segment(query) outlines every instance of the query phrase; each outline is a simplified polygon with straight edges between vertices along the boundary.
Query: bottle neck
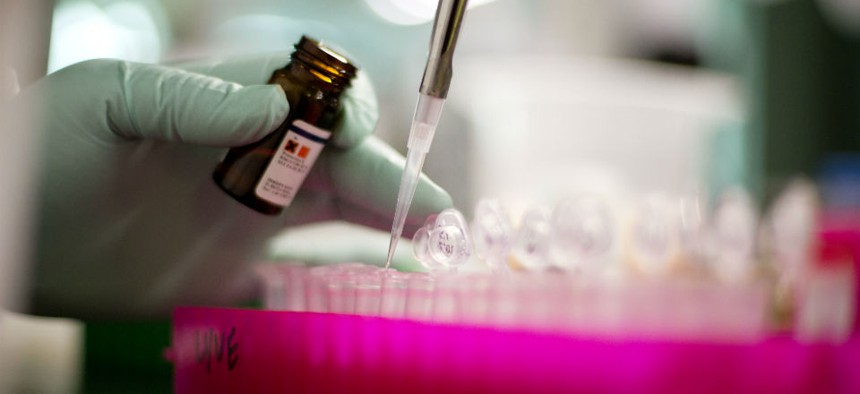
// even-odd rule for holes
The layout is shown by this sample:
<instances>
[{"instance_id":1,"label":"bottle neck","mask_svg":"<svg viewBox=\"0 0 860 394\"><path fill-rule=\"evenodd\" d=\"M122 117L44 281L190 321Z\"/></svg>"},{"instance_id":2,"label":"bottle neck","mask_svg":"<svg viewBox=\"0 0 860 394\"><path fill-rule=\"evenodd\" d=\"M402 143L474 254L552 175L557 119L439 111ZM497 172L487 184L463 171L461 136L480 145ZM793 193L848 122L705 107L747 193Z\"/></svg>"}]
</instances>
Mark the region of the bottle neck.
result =
<instances>
[{"instance_id":1,"label":"bottle neck","mask_svg":"<svg viewBox=\"0 0 860 394\"><path fill-rule=\"evenodd\" d=\"M306 64L294 60L287 65L285 69L291 78L298 80L302 84L312 86L327 93L339 94L346 88L338 84L333 84L331 78Z\"/></svg>"},{"instance_id":2,"label":"bottle neck","mask_svg":"<svg viewBox=\"0 0 860 394\"><path fill-rule=\"evenodd\" d=\"M346 73L334 65L328 64L308 54L301 50L297 50L293 55L288 66L290 73L302 78L304 82L312 83L322 89L328 91L338 93L349 87L353 75Z\"/></svg>"}]
</instances>

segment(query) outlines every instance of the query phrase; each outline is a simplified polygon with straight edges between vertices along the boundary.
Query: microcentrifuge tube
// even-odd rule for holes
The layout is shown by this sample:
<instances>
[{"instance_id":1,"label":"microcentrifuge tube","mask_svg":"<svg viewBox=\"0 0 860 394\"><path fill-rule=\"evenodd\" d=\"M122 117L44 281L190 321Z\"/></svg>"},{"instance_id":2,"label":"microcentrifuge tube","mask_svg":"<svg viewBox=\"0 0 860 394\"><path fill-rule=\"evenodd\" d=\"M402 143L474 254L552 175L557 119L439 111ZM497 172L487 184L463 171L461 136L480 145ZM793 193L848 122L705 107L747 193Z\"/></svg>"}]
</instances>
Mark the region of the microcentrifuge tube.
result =
<instances>
[{"instance_id":1,"label":"microcentrifuge tube","mask_svg":"<svg viewBox=\"0 0 860 394\"><path fill-rule=\"evenodd\" d=\"M412 239L413 251L414 256L422 265L426 270L434 271L444 269L444 265L431 257L429 244L430 242L430 230L435 227L435 221L436 215L431 215L426 220L424 225L416 231Z\"/></svg>"},{"instance_id":2,"label":"microcentrifuge tube","mask_svg":"<svg viewBox=\"0 0 860 394\"><path fill-rule=\"evenodd\" d=\"M601 198L595 195L585 194L565 200L557 204L552 214L550 232L550 257L554 266L564 269L576 269L588 271L601 270L600 264L605 263L612 248L615 228L608 204Z\"/></svg>"},{"instance_id":3,"label":"microcentrifuge tube","mask_svg":"<svg viewBox=\"0 0 860 394\"><path fill-rule=\"evenodd\" d=\"M706 224L708 219L705 208L706 204L702 196L695 194L691 194L680 197L679 202L679 218L678 225L679 247L685 261L698 266L704 265L708 260L709 249L707 243L707 228Z\"/></svg>"},{"instance_id":4,"label":"microcentrifuge tube","mask_svg":"<svg viewBox=\"0 0 860 394\"><path fill-rule=\"evenodd\" d=\"M550 212L547 208L540 207L528 210L523 216L519 226L514 236L513 245L511 253L516 263L529 270L540 270L549 267L549 260Z\"/></svg>"},{"instance_id":5,"label":"microcentrifuge tube","mask_svg":"<svg viewBox=\"0 0 860 394\"><path fill-rule=\"evenodd\" d=\"M392 318L400 318L404 317L406 302L409 273L398 272L393 270L386 270L382 276L380 308L380 316Z\"/></svg>"},{"instance_id":6,"label":"microcentrifuge tube","mask_svg":"<svg viewBox=\"0 0 860 394\"><path fill-rule=\"evenodd\" d=\"M794 277L805 268L813 251L814 235L817 225L818 199L817 191L811 182L799 179L791 182L774 202L768 215L766 226L767 234L776 269L782 274L790 277Z\"/></svg>"},{"instance_id":7,"label":"microcentrifuge tube","mask_svg":"<svg viewBox=\"0 0 860 394\"><path fill-rule=\"evenodd\" d=\"M511 248L512 244L513 232L509 217L498 202L494 200L483 199L477 203L472 227L476 255L483 260L495 271L504 271L508 270L507 261L507 255Z\"/></svg>"},{"instance_id":8,"label":"microcentrifuge tube","mask_svg":"<svg viewBox=\"0 0 860 394\"><path fill-rule=\"evenodd\" d=\"M719 199L714 213L713 234L714 260L714 268L718 276L727 281L740 281L752 274L758 218L758 214L747 191L743 189L737 188L728 190Z\"/></svg>"},{"instance_id":9,"label":"microcentrifuge tube","mask_svg":"<svg viewBox=\"0 0 860 394\"><path fill-rule=\"evenodd\" d=\"M635 264L642 273L649 275L661 274L667 272L670 256L677 251L678 241L677 219L680 213L665 195L653 194L644 197L637 207L632 225L629 244Z\"/></svg>"},{"instance_id":10,"label":"microcentrifuge tube","mask_svg":"<svg viewBox=\"0 0 860 394\"><path fill-rule=\"evenodd\" d=\"M417 231L413 239L413 253L426 269L433 271L455 269L468 261L472 252L472 243L470 238L469 229L465 219L461 213L454 209L446 209L437 215L429 217L422 228Z\"/></svg>"}]
</instances>

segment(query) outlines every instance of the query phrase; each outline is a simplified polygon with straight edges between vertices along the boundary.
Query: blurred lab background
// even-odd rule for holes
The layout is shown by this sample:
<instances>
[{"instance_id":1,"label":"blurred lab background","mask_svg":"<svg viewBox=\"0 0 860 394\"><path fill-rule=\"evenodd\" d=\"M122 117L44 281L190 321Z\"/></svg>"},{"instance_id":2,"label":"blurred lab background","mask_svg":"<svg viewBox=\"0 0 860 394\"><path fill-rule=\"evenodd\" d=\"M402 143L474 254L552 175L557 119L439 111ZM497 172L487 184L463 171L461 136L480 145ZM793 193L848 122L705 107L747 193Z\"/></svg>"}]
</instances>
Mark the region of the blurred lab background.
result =
<instances>
[{"instance_id":1,"label":"blurred lab background","mask_svg":"<svg viewBox=\"0 0 860 394\"><path fill-rule=\"evenodd\" d=\"M453 194L457 207L470 208L479 197L494 197L513 204L547 200L597 181L636 192L656 190L679 192L695 188L716 191L728 184L744 184L764 201L786 178L799 174L815 176L834 153L856 151L860 145L858 37L860 33L860 4L850 0L663 0L565 1L473 0L458 46L452 89L442 125L425 171ZM168 62L289 50L302 32L336 43L352 54L373 79L380 99L381 119L377 134L403 151L422 70L436 1L369 0L279 1L270 0L100 1L60 0L53 7L48 72L88 58L111 57L147 62Z\"/></svg>"},{"instance_id":2,"label":"blurred lab background","mask_svg":"<svg viewBox=\"0 0 860 394\"><path fill-rule=\"evenodd\" d=\"M479 198L492 196L516 210L585 190L634 195L657 191L668 193L705 193L712 196L732 184L748 187L763 205L791 177L802 173L830 187L823 191L826 205L857 208L860 203L857 180L860 175L860 1L843 0L472 0L460 35L448 103L424 169L431 178L451 192L456 206L467 213ZM168 63L276 51L289 51L302 33L330 41L347 50L373 80L380 102L380 122L376 134L403 153L425 59L436 0L178 0L68 0L19 2L3 0L1 27L24 23L32 34L22 37L0 36L9 56L2 64L16 66L18 84L25 86L44 74L86 59L108 57L144 62ZM3 299L7 306L20 301L13 285L26 278L26 240L27 214L15 214L2 229ZM86 350L85 356L87 373L42 381L46 393L64 385L84 387L88 393L116 389L95 381L100 354L111 354L121 339L92 339L118 330L89 323ZM28 212L28 160L4 142L0 172L21 191L3 195L1 212ZM272 247L298 259L320 232L352 234L350 226L324 224L290 231ZM155 376L161 379L137 387L145 392L169 390L169 365L148 365L142 355L124 362L140 367L140 375L125 380ZM379 234L378 252L365 255L345 247L345 258L374 261L385 254L386 234ZM118 331L142 331L145 338L158 338L161 328L139 324ZM9 140L29 144L28 137L11 135ZM138 343L142 353L152 353L145 341Z\"/></svg>"}]
</instances>

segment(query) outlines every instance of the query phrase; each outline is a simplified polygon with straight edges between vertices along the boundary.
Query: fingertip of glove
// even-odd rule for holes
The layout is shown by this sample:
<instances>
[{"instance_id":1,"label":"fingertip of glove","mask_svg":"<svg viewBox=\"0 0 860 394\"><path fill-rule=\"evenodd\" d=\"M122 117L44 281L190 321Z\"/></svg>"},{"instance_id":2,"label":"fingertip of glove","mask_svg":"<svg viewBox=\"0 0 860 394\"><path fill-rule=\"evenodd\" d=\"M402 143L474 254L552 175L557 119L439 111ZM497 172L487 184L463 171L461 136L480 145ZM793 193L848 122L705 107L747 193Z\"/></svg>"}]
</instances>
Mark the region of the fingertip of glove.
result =
<instances>
[{"instance_id":1,"label":"fingertip of glove","mask_svg":"<svg viewBox=\"0 0 860 394\"><path fill-rule=\"evenodd\" d=\"M340 195L356 204L381 215L393 214L405 160L397 151L376 137L371 136L356 146L346 150L336 149L328 150L326 156L329 172L330 180ZM421 217L436 213L453 206L452 197L422 172L415 192L409 214L410 218Z\"/></svg>"},{"instance_id":2,"label":"fingertip of glove","mask_svg":"<svg viewBox=\"0 0 860 394\"><path fill-rule=\"evenodd\" d=\"M255 85L240 88L232 94L230 107L235 108L237 116L246 120L237 124L235 132L236 140L231 142L236 144L249 143L258 140L275 129L285 121L289 112L289 104L281 87L276 85Z\"/></svg>"},{"instance_id":3,"label":"fingertip of glove","mask_svg":"<svg viewBox=\"0 0 860 394\"><path fill-rule=\"evenodd\" d=\"M454 206L452 198L448 192L430 179L427 175L422 174L420 180L413 202L416 211L423 211L427 214L431 214L440 212L445 209L450 208Z\"/></svg>"},{"instance_id":4,"label":"fingertip of glove","mask_svg":"<svg viewBox=\"0 0 860 394\"><path fill-rule=\"evenodd\" d=\"M254 99L261 103L260 112L268 122L268 126L267 131L271 131L285 121L288 115L290 107L289 103L283 90L279 85L255 85L245 87L242 89L252 95L258 95Z\"/></svg>"},{"instance_id":5,"label":"fingertip of glove","mask_svg":"<svg viewBox=\"0 0 860 394\"><path fill-rule=\"evenodd\" d=\"M344 108L341 115L344 123L341 127L341 131L333 136L332 143L336 146L343 148L347 148L358 144L365 138L374 133L378 119L378 112L375 107L371 108L364 106L351 103Z\"/></svg>"},{"instance_id":6,"label":"fingertip of glove","mask_svg":"<svg viewBox=\"0 0 860 394\"><path fill-rule=\"evenodd\" d=\"M332 143L336 146L344 148L350 147L359 143L374 132L379 118L378 102L376 97L375 90L368 76L363 72L359 72L357 76L353 81L351 88L346 91L343 97L343 110L341 114L341 130L333 136Z\"/></svg>"}]
</instances>

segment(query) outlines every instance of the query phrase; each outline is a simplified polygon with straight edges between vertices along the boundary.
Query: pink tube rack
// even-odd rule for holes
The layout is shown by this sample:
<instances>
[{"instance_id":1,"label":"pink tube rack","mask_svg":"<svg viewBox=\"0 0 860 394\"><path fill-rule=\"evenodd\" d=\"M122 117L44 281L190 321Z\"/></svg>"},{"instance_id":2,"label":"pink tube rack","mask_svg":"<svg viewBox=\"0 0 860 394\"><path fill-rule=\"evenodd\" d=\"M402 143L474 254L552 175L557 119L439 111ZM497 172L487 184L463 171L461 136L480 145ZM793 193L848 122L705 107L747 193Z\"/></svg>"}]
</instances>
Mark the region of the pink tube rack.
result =
<instances>
[{"instance_id":1,"label":"pink tube rack","mask_svg":"<svg viewBox=\"0 0 860 394\"><path fill-rule=\"evenodd\" d=\"M448 325L353 315L225 309L181 308L174 313L173 346L168 355L175 365L175 390L176 394L263 393L550 393L594 392L683 393L856 393L860 391L860 339L854 338L842 345L802 345L788 338L773 338L753 344L715 344L660 341L608 341L521 331Z\"/></svg>"},{"instance_id":2,"label":"pink tube rack","mask_svg":"<svg viewBox=\"0 0 860 394\"><path fill-rule=\"evenodd\" d=\"M385 304L384 291L407 292L410 288L417 300L427 296L420 276L411 280L394 281L375 290L346 286L325 287L328 298L319 293L323 288L311 286L301 305L289 305L291 298L282 293L283 309L307 309L301 312L203 308L177 308L173 321L173 343L166 356L174 363L176 394L260 393L517 393L626 392L649 393L860 393L860 332L855 318L853 334L843 343L801 343L786 335L741 336L745 341L676 340L670 337L596 336L577 330L544 331L527 325L503 324L504 320L479 322L451 320L452 314L443 313L441 318L419 301L411 311L404 305ZM860 220L844 221L841 217L828 219L821 239L853 257L855 269L860 255ZM352 302L320 302L346 290L356 294ZM374 316L367 316L368 300L376 296L383 297L371 309L379 312ZM278 278L305 282L306 277L289 275Z\"/></svg>"}]
</instances>

